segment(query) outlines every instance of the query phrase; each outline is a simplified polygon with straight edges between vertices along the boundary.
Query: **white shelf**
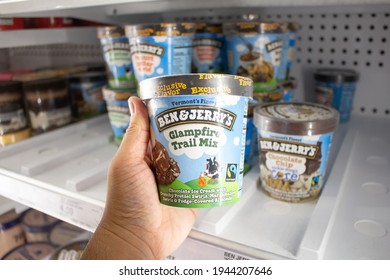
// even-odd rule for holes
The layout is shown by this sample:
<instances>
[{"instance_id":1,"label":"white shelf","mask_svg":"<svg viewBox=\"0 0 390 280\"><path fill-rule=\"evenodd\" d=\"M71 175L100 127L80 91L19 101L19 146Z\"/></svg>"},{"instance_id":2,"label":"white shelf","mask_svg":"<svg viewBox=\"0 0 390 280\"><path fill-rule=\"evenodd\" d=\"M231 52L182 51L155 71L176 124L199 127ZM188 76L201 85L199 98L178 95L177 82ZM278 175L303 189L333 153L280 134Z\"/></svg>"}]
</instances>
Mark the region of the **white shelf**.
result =
<instances>
[{"instance_id":1,"label":"white shelf","mask_svg":"<svg viewBox=\"0 0 390 280\"><path fill-rule=\"evenodd\" d=\"M96 28L92 27L74 27L70 28L66 28L32 29L18 30L0 31L0 48L20 47L27 46L31 46L53 44L70 43L68 42L76 43L95 44L99 44L97 36Z\"/></svg>"},{"instance_id":2,"label":"white shelf","mask_svg":"<svg viewBox=\"0 0 390 280\"><path fill-rule=\"evenodd\" d=\"M259 190L256 183L259 170L256 164L244 178L244 193L241 201L233 205L208 209L202 209L188 239L171 257L178 259L219 259L228 257L243 258L335 259L390 259L390 195L389 176L390 151L386 148L390 143L389 120L377 118L364 118L355 116L350 122L339 127L334 139L330 163L332 167L323 192L318 200L306 203L296 204L285 203L271 199ZM105 203L106 181L106 169L117 148L112 142L111 129L106 115L35 137L7 147L0 150L0 195L44 212L90 231L94 231L101 217Z\"/></svg>"}]
</instances>

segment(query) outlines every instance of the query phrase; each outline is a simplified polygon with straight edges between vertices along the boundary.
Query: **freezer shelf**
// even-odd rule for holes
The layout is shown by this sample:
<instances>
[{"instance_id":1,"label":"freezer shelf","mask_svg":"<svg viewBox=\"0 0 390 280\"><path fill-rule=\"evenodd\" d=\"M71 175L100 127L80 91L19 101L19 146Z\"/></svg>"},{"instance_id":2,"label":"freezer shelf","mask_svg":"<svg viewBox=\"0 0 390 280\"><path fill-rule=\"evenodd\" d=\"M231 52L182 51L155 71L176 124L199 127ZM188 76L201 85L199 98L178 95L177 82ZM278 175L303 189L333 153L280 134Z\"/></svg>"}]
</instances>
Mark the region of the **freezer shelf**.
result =
<instances>
[{"instance_id":1,"label":"freezer shelf","mask_svg":"<svg viewBox=\"0 0 390 280\"><path fill-rule=\"evenodd\" d=\"M95 44L99 44L97 36L97 32L95 27L72 27L70 28L31 29L21 30L0 31L0 48L8 48L53 44L70 43L68 42L76 43Z\"/></svg>"},{"instance_id":2,"label":"freezer shelf","mask_svg":"<svg viewBox=\"0 0 390 280\"><path fill-rule=\"evenodd\" d=\"M341 125L335 134L330 160L330 172L322 194L318 200L299 204L292 204L274 200L265 195L257 186L259 171L257 163L244 178L244 191L241 201L233 205L201 210L191 233L185 243L170 257L176 259L267 258L314 259L347 259L351 258L390 259L390 216L389 172L390 152L387 147L390 143L389 120L355 117L347 124ZM106 115L61 129L0 149L0 195L34 208L90 231L94 231L101 217L105 203L106 181L106 169L117 148L112 141L111 129Z\"/></svg>"}]
</instances>

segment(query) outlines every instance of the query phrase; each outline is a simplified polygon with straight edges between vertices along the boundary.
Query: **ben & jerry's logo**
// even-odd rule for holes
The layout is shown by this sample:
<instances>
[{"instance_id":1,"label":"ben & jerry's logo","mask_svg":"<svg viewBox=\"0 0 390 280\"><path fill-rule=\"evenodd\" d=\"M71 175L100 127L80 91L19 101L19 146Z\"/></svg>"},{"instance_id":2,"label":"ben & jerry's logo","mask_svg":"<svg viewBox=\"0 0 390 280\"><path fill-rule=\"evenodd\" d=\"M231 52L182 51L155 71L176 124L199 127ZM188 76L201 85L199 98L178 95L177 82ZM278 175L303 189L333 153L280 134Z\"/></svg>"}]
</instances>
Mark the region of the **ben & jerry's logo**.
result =
<instances>
[{"instance_id":1,"label":"ben & jerry's logo","mask_svg":"<svg viewBox=\"0 0 390 280\"><path fill-rule=\"evenodd\" d=\"M303 156L310 159L314 159L316 156L319 150L319 146L315 145L301 144L292 143L263 138L263 139L260 140L260 148L262 152L269 151L273 152L277 152L295 155L298 155Z\"/></svg>"},{"instance_id":2,"label":"ben & jerry's logo","mask_svg":"<svg viewBox=\"0 0 390 280\"><path fill-rule=\"evenodd\" d=\"M219 126L231 131L236 119L236 114L228 110L223 109L214 107L206 106L185 106L172 109L166 110L155 116L155 120L157 127L160 132L170 127L182 124L198 123L205 124L211 124Z\"/></svg>"},{"instance_id":3,"label":"ben & jerry's logo","mask_svg":"<svg viewBox=\"0 0 390 280\"><path fill-rule=\"evenodd\" d=\"M164 48L160 46L149 44L131 44L130 49L131 54L138 53L143 53L150 54L158 56L162 56L164 52Z\"/></svg>"}]
</instances>

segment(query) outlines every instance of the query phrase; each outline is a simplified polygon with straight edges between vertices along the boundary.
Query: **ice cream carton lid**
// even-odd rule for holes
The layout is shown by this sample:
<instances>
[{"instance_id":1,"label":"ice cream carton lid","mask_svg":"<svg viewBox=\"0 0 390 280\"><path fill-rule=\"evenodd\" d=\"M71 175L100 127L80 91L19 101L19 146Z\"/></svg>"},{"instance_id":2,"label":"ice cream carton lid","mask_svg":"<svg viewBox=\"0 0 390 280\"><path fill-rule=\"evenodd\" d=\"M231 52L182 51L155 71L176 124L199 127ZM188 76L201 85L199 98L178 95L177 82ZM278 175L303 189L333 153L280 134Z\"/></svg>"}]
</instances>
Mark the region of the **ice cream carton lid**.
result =
<instances>
[{"instance_id":1,"label":"ice cream carton lid","mask_svg":"<svg viewBox=\"0 0 390 280\"><path fill-rule=\"evenodd\" d=\"M333 132L337 128L339 120L339 114L335 109L314 103L301 102L292 102L290 103L270 103L259 106L255 109L254 120L254 124L258 129L283 134L308 136L317 135Z\"/></svg>"},{"instance_id":2,"label":"ice cream carton lid","mask_svg":"<svg viewBox=\"0 0 390 280\"><path fill-rule=\"evenodd\" d=\"M144 80L139 83L140 98L144 100L159 97L185 95L195 96L204 95L231 95L252 98L253 93L253 81L249 78L240 76L224 74L215 74L198 73L194 74L170 75L151 78Z\"/></svg>"},{"instance_id":3,"label":"ice cream carton lid","mask_svg":"<svg viewBox=\"0 0 390 280\"><path fill-rule=\"evenodd\" d=\"M314 76L317 81L326 82L342 83L345 82L355 82L359 79L359 75L356 71L349 69L317 69L319 70L315 71Z\"/></svg>"},{"instance_id":4,"label":"ice cream carton lid","mask_svg":"<svg viewBox=\"0 0 390 280\"><path fill-rule=\"evenodd\" d=\"M125 36L125 32L123 27L119 26L105 26L107 27L102 27L98 28L97 33L98 38L105 38L120 37Z\"/></svg>"},{"instance_id":5,"label":"ice cream carton lid","mask_svg":"<svg viewBox=\"0 0 390 280\"><path fill-rule=\"evenodd\" d=\"M125 26L125 32L128 37L149 36L185 36L194 35L196 30L195 23L163 23L155 24L147 24L129 25Z\"/></svg>"}]
</instances>

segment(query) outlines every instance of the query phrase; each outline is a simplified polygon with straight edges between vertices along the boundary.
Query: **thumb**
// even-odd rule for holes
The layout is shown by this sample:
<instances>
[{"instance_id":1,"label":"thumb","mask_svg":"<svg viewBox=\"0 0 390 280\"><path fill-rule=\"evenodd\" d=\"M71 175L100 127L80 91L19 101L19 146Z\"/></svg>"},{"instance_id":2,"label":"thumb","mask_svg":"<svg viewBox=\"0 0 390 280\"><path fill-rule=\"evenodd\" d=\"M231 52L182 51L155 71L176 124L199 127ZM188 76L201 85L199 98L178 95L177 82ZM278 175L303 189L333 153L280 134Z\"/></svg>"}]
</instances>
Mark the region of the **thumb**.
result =
<instances>
[{"instance_id":1,"label":"thumb","mask_svg":"<svg viewBox=\"0 0 390 280\"><path fill-rule=\"evenodd\" d=\"M124 158L125 162L134 164L135 165L143 161L144 161L148 146L149 140L149 118L148 113L146 107L139 97L133 96L128 100L131 117L129 126L124 136L120 146L117 152Z\"/></svg>"}]
</instances>

